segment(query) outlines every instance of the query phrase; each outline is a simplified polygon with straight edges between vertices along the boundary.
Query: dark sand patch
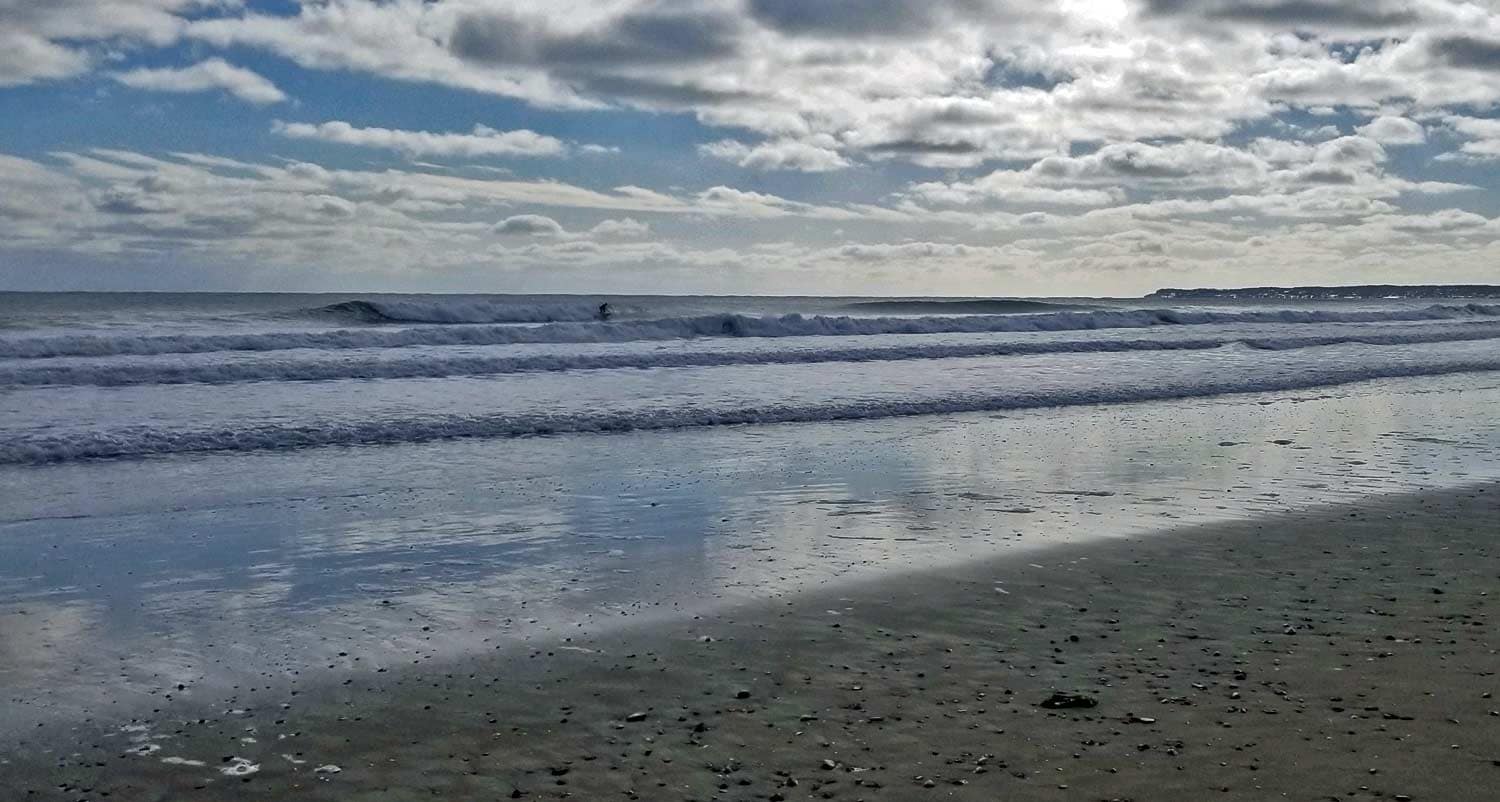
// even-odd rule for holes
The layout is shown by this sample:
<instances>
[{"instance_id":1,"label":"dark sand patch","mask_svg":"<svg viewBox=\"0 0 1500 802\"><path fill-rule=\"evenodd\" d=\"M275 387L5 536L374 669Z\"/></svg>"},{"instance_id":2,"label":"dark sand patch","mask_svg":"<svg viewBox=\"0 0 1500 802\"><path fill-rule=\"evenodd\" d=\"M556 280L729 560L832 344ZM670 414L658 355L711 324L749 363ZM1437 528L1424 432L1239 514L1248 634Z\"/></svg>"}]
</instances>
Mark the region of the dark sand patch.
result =
<instances>
[{"instance_id":1,"label":"dark sand patch","mask_svg":"<svg viewBox=\"0 0 1500 802\"><path fill-rule=\"evenodd\" d=\"M50 736L9 749L0 784L15 799L491 800L495 799L798 800L1323 800L1398 799L1491 802L1500 786L1500 636L1494 622L1500 579L1500 488L1412 496L1114 542L1053 548L938 572L919 573L751 605L667 626L579 635L520 655L350 676L347 683L259 700L240 715L170 704L135 732L101 737L80 729L62 751L41 751ZM1057 693L1086 697L1097 704L1041 706ZM220 769L258 765L242 777Z\"/></svg>"}]
</instances>

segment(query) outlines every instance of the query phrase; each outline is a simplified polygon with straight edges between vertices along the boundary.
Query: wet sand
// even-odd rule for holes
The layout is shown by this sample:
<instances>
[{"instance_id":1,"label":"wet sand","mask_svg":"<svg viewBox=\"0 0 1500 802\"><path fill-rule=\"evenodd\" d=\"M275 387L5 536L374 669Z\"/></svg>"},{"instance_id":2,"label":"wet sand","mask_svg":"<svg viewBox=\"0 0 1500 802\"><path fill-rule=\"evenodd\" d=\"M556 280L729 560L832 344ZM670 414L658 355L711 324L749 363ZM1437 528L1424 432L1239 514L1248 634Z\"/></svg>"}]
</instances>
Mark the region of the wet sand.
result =
<instances>
[{"instance_id":1,"label":"wet sand","mask_svg":"<svg viewBox=\"0 0 1500 802\"><path fill-rule=\"evenodd\" d=\"M367 672L300 688L243 688L244 709L206 708L184 693L128 727L60 732L43 726L0 763L0 784L13 799L605 800L998 799L1119 800L1494 800L1500 791L1500 631L1494 623L1500 584L1500 486L1481 486L1102 542L1064 545L933 572L919 572L747 604L679 623L580 634L502 656ZM1057 692L1085 697L1096 706L1054 709L1039 705Z\"/></svg>"}]
</instances>

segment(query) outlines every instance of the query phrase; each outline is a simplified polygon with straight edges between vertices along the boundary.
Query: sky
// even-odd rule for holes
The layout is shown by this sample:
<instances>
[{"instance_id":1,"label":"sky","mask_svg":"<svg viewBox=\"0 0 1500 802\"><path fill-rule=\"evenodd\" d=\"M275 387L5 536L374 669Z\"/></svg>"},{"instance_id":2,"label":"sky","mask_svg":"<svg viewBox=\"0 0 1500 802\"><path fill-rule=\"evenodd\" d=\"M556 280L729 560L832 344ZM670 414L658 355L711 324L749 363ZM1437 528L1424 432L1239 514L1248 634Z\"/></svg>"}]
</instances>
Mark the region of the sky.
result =
<instances>
[{"instance_id":1,"label":"sky","mask_svg":"<svg viewBox=\"0 0 1500 802\"><path fill-rule=\"evenodd\" d=\"M1139 295L1160 287L1500 281L1500 0L424 0L0 0L0 289L431 291L923 295Z\"/></svg>"}]
</instances>

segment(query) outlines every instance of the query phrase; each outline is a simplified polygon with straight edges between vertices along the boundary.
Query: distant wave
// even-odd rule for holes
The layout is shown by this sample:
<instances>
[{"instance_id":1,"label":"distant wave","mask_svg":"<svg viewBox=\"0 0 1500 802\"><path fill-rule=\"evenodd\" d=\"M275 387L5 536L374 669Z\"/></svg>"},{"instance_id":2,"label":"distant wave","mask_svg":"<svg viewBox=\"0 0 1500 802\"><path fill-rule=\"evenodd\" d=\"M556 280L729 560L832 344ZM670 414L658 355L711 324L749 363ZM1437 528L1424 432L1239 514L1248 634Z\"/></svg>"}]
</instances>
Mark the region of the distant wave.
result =
<instances>
[{"instance_id":1,"label":"distant wave","mask_svg":"<svg viewBox=\"0 0 1500 802\"><path fill-rule=\"evenodd\" d=\"M1288 324L1446 320L1500 317L1500 305L1434 305L1422 309L1353 311L1302 310L1221 312L1172 310L1096 311L1037 314L940 317L880 317L802 316L756 317L732 314L615 322L562 322L523 326L464 326L200 335L83 335L0 339L0 358L31 358L315 349L385 348L419 346L652 341L712 337L854 336L890 334L968 333L1060 331L1240 323Z\"/></svg>"},{"instance_id":2,"label":"distant wave","mask_svg":"<svg viewBox=\"0 0 1500 802\"><path fill-rule=\"evenodd\" d=\"M0 367L0 386L80 385L113 386L164 384L217 384L265 381L313 381L426 378L588 370L711 367L741 365L893 361L1034 355L1060 353L1105 353L1207 350L1235 344L1255 349L1279 351L1348 344L1397 345L1500 339L1500 325L1476 323L1462 327L1385 333L1246 339L1216 338L1172 340L1096 340L954 344L740 351L643 352L608 354L552 354L528 356L484 356L405 359L299 360L206 364L25 364L13 368Z\"/></svg>"},{"instance_id":3,"label":"distant wave","mask_svg":"<svg viewBox=\"0 0 1500 802\"><path fill-rule=\"evenodd\" d=\"M369 420L250 425L236 428L175 430L134 427L128 429L57 435L26 434L0 442L0 464L30 464L199 452L276 450L326 446L385 445L467 438L490 438L756 424L865 420L924 415L1163 400L1243 393L1298 390L1385 378L1431 376L1500 369L1500 358L1419 365L1396 363L1366 367L1333 366L1293 375L1255 379L1226 376L1201 381L1155 382L1079 390L1016 391L994 395L968 395L922 399L714 409L697 407L553 414L446 416L405 420Z\"/></svg>"},{"instance_id":4,"label":"distant wave","mask_svg":"<svg viewBox=\"0 0 1500 802\"><path fill-rule=\"evenodd\" d=\"M864 301L846 304L841 308L853 311L883 312L893 314L1013 314L1017 313L1074 310L1096 308L1078 305L1036 301L1004 299L959 299L945 300L939 299L909 300L894 299L890 300Z\"/></svg>"},{"instance_id":5,"label":"distant wave","mask_svg":"<svg viewBox=\"0 0 1500 802\"><path fill-rule=\"evenodd\" d=\"M599 319L597 304L518 304L476 299L440 299L436 300L350 300L312 309L313 315L373 323L479 324L577 322Z\"/></svg>"}]
</instances>

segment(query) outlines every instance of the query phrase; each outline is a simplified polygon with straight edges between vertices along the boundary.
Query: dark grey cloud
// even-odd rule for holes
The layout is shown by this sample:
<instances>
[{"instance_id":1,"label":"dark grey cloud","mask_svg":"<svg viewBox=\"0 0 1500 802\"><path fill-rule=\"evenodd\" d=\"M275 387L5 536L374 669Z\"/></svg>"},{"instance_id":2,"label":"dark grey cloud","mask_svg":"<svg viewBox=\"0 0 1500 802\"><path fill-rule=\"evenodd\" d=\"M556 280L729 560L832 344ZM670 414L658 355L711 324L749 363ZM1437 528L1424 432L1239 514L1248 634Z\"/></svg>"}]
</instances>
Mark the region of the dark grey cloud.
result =
<instances>
[{"instance_id":1,"label":"dark grey cloud","mask_svg":"<svg viewBox=\"0 0 1500 802\"><path fill-rule=\"evenodd\" d=\"M1409 1L1402 0L1145 0L1147 15L1194 17L1215 21L1254 23L1274 27L1297 28L1344 28L1377 29L1408 26L1420 21L1422 17Z\"/></svg>"},{"instance_id":2,"label":"dark grey cloud","mask_svg":"<svg viewBox=\"0 0 1500 802\"><path fill-rule=\"evenodd\" d=\"M142 194L128 189L113 188L97 193L93 198L93 206L100 212L118 215L135 215L150 214L162 211L160 207Z\"/></svg>"},{"instance_id":3,"label":"dark grey cloud","mask_svg":"<svg viewBox=\"0 0 1500 802\"><path fill-rule=\"evenodd\" d=\"M1306 183L1328 185L1353 185L1360 177L1354 172L1347 169L1331 167L1316 167L1302 170L1297 173L1297 180Z\"/></svg>"},{"instance_id":4,"label":"dark grey cloud","mask_svg":"<svg viewBox=\"0 0 1500 802\"><path fill-rule=\"evenodd\" d=\"M784 34L844 38L912 36L959 24L1011 24L1028 20L1057 19L1055 10L1050 4L1016 0L748 0L748 12L760 24Z\"/></svg>"},{"instance_id":5,"label":"dark grey cloud","mask_svg":"<svg viewBox=\"0 0 1500 802\"><path fill-rule=\"evenodd\" d=\"M556 68L693 63L728 57L737 52L740 24L734 17L707 13L632 13L620 15L601 27L578 33L554 31L541 21L502 12L464 14L457 21L448 44L450 50L461 58L495 64L539 66Z\"/></svg>"},{"instance_id":6,"label":"dark grey cloud","mask_svg":"<svg viewBox=\"0 0 1500 802\"><path fill-rule=\"evenodd\" d=\"M495 225L494 230L497 234L532 236L559 236L565 233L564 229L556 220L542 215L530 214L522 214L506 218Z\"/></svg>"},{"instance_id":7,"label":"dark grey cloud","mask_svg":"<svg viewBox=\"0 0 1500 802\"><path fill-rule=\"evenodd\" d=\"M882 142L867 146L866 150L878 153L930 155L968 155L981 152L983 148L977 144L969 142L953 141L948 142L905 139Z\"/></svg>"},{"instance_id":8,"label":"dark grey cloud","mask_svg":"<svg viewBox=\"0 0 1500 802\"><path fill-rule=\"evenodd\" d=\"M1500 41L1468 35L1455 35L1435 38L1429 45L1430 51L1443 62L1456 67L1483 70L1500 70Z\"/></svg>"},{"instance_id":9,"label":"dark grey cloud","mask_svg":"<svg viewBox=\"0 0 1500 802\"><path fill-rule=\"evenodd\" d=\"M677 84L645 78L620 75L591 75L576 77L576 83L590 92L598 95L635 101L654 106L689 108L696 106L714 106L738 100L748 100L757 96L750 92L711 89L687 84Z\"/></svg>"},{"instance_id":10,"label":"dark grey cloud","mask_svg":"<svg viewBox=\"0 0 1500 802\"><path fill-rule=\"evenodd\" d=\"M1098 154L1100 165L1111 173L1121 176L1148 179L1169 179L1182 178L1192 175L1200 169L1198 165L1190 162L1165 159L1157 150L1139 147L1124 147L1104 150Z\"/></svg>"},{"instance_id":11,"label":"dark grey cloud","mask_svg":"<svg viewBox=\"0 0 1500 802\"><path fill-rule=\"evenodd\" d=\"M907 0L750 0L749 9L752 16L761 24L787 34L837 36L902 35L923 32L934 26L938 21L941 2L911 2Z\"/></svg>"}]
</instances>

